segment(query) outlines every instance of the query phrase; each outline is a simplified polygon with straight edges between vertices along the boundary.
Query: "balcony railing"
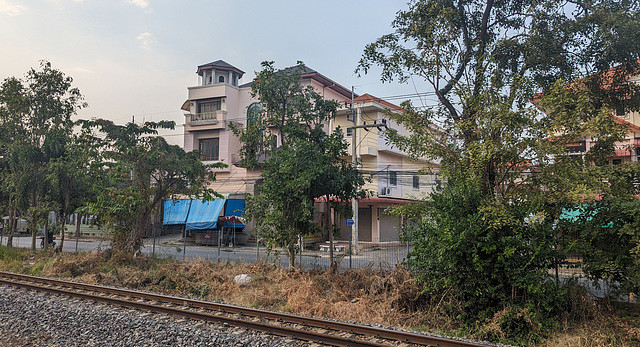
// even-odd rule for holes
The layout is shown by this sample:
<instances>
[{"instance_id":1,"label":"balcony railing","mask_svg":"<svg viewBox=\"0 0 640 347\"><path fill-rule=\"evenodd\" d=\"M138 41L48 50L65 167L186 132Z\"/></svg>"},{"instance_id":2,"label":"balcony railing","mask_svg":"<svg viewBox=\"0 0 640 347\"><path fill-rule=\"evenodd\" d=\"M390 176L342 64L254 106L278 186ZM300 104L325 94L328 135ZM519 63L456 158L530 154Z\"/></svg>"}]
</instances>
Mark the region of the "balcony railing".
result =
<instances>
[{"instance_id":1,"label":"balcony railing","mask_svg":"<svg viewBox=\"0 0 640 347\"><path fill-rule=\"evenodd\" d=\"M226 111L218 110L220 111L209 112L203 113L187 114L187 123L190 125L196 125L215 124L224 119L226 115Z\"/></svg>"}]
</instances>

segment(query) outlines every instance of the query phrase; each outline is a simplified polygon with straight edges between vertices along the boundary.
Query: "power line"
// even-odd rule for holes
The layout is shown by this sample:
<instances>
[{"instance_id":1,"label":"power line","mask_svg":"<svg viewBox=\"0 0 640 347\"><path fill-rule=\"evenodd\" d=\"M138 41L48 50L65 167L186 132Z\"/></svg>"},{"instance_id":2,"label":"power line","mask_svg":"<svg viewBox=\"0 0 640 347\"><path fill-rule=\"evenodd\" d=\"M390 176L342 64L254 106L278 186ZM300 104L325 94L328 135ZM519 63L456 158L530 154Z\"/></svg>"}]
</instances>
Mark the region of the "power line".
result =
<instances>
[{"instance_id":1,"label":"power line","mask_svg":"<svg viewBox=\"0 0 640 347\"><path fill-rule=\"evenodd\" d=\"M427 96L433 96L437 94L434 92L418 92L416 88L416 93L411 93L391 95L380 97L375 98L380 99L386 101L390 101L402 99L420 98ZM181 110L169 110L167 111L163 111L153 112L149 113L145 112L133 114L133 116L137 116L142 117L150 116L162 114L177 114ZM115 120L130 119L132 115L122 116L123 117L110 118L108 119ZM227 119L233 121L246 119L246 117L239 117L235 118ZM434 105L422 105L426 107L429 106L436 106ZM179 115L184 117L184 114Z\"/></svg>"}]
</instances>

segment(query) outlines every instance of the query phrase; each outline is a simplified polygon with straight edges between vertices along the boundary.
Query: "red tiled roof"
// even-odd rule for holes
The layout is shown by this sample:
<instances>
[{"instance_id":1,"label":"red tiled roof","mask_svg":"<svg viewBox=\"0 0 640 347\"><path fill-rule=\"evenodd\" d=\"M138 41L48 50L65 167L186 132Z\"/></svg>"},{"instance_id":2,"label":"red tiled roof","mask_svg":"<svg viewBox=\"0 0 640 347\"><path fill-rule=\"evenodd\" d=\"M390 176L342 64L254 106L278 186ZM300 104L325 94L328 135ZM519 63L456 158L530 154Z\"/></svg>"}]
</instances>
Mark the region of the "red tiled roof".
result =
<instances>
[{"instance_id":1,"label":"red tiled roof","mask_svg":"<svg viewBox=\"0 0 640 347\"><path fill-rule=\"evenodd\" d=\"M629 129L634 131L635 132L640 133L640 126L636 125L617 116L613 115L612 116L613 118L616 123L624 125L628 127Z\"/></svg>"},{"instance_id":2,"label":"red tiled roof","mask_svg":"<svg viewBox=\"0 0 640 347\"><path fill-rule=\"evenodd\" d=\"M372 101L379 103L389 108L400 111L402 110L400 107L391 103L381 99L373 96L369 94L364 94L354 99L355 104L356 103L360 103Z\"/></svg>"},{"instance_id":3,"label":"red tiled roof","mask_svg":"<svg viewBox=\"0 0 640 347\"><path fill-rule=\"evenodd\" d=\"M613 86L614 81L617 76L624 76L624 78L628 78L638 73L639 66L635 66L635 69L633 71L629 71L628 66L622 65L615 66L601 72L598 72L590 77L599 77L601 81L604 90L611 90ZM543 92L539 92L530 97L530 102L537 105L537 104L541 99L544 93ZM579 84L583 84L586 78L582 78L568 84L569 88L570 87L577 83ZM615 85L616 89L623 91L624 86L619 84ZM626 93L622 97L624 99L628 99L632 96ZM640 63L640 60L637 62ZM634 68L632 65L632 69Z\"/></svg>"}]
</instances>

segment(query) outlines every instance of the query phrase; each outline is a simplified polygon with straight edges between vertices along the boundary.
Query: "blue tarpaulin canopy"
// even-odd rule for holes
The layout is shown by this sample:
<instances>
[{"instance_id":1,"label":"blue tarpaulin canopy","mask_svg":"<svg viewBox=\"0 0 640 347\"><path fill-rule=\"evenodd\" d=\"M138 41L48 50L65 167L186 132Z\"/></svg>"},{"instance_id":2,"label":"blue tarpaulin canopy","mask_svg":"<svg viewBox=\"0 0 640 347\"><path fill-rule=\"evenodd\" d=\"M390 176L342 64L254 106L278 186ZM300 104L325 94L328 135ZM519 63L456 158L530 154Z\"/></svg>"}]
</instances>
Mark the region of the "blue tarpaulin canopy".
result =
<instances>
[{"instance_id":1,"label":"blue tarpaulin canopy","mask_svg":"<svg viewBox=\"0 0 640 347\"><path fill-rule=\"evenodd\" d=\"M163 225L178 225L185 224L187 216L190 200L186 199L180 200L166 200L164 204Z\"/></svg>"},{"instance_id":2,"label":"blue tarpaulin canopy","mask_svg":"<svg viewBox=\"0 0 640 347\"><path fill-rule=\"evenodd\" d=\"M244 213L245 204L245 200L239 199L228 199L227 202L225 212L225 216L233 216L242 217ZM223 226L231 228L244 228L244 224L242 223L229 222L225 222Z\"/></svg>"},{"instance_id":3,"label":"blue tarpaulin canopy","mask_svg":"<svg viewBox=\"0 0 640 347\"><path fill-rule=\"evenodd\" d=\"M186 224L185 230L190 230L213 229L217 227L217 221L220 214L225 203L226 199L217 199L213 201L207 201L205 202L200 199L183 199L179 200L165 200L163 224L167 225Z\"/></svg>"}]
</instances>

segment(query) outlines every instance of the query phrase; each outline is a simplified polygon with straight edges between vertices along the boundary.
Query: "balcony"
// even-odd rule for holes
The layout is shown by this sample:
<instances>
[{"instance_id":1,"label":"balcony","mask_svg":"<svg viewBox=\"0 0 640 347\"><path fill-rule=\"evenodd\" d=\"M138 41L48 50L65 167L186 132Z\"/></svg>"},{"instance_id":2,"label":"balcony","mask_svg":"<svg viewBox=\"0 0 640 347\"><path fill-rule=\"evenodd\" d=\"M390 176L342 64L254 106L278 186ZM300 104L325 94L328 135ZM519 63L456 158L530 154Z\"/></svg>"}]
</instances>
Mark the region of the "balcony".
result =
<instances>
[{"instance_id":1,"label":"balcony","mask_svg":"<svg viewBox=\"0 0 640 347\"><path fill-rule=\"evenodd\" d=\"M369 146L361 146L358 148L360 152L360 156L377 156L378 154L378 149L377 147Z\"/></svg>"},{"instance_id":2,"label":"balcony","mask_svg":"<svg viewBox=\"0 0 640 347\"><path fill-rule=\"evenodd\" d=\"M225 120L227 111L218 110L220 111L208 112L204 113L186 114L186 120L187 124L191 126L208 125L213 125L217 124L221 121Z\"/></svg>"},{"instance_id":3,"label":"balcony","mask_svg":"<svg viewBox=\"0 0 640 347\"><path fill-rule=\"evenodd\" d=\"M567 151L571 154L582 153L586 152L586 141L580 141L582 142L568 143L567 146Z\"/></svg>"}]
</instances>

